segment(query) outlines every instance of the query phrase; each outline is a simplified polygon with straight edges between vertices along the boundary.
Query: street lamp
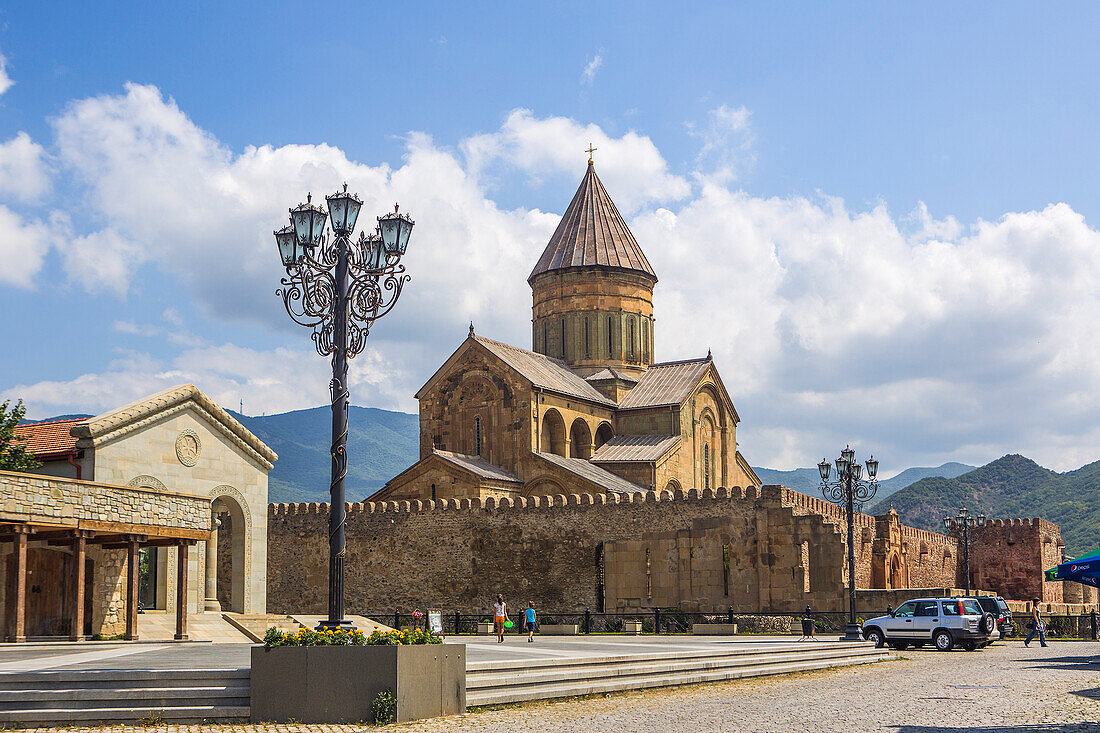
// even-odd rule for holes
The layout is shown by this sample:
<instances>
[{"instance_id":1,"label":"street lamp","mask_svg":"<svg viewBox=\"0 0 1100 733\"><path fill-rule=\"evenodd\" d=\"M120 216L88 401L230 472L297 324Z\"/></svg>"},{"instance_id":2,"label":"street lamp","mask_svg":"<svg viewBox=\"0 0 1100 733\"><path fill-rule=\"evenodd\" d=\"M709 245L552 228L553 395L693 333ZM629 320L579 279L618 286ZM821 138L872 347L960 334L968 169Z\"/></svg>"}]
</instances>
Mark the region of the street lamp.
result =
<instances>
[{"instance_id":1,"label":"street lamp","mask_svg":"<svg viewBox=\"0 0 1100 733\"><path fill-rule=\"evenodd\" d=\"M962 533L964 556L964 577L966 595L970 595L971 591L969 560L970 529L975 526L984 527L988 518L983 514L979 514L975 519L965 507L960 509L956 517L947 517L943 519L946 530L959 529Z\"/></svg>"},{"instance_id":2,"label":"street lamp","mask_svg":"<svg viewBox=\"0 0 1100 733\"><path fill-rule=\"evenodd\" d=\"M856 608L854 535L854 515L857 507L873 498L877 490L877 474L879 462L872 457L865 462L867 478L862 478L864 466L855 461L855 451L847 446L835 462L837 479L830 482L831 466L827 460L823 460L818 466L821 479L821 490L828 501L846 508L847 519L848 569L849 583L849 618L843 639L851 641L862 640L862 629L857 620Z\"/></svg>"},{"instance_id":3,"label":"street lamp","mask_svg":"<svg viewBox=\"0 0 1100 733\"><path fill-rule=\"evenodd\" d=\"M286 274L276 294L282 297L286 311L294 322L313 330L312 339L320 356L331 356L332 378L330 385L332 424L329 536L329 578L328 617L317 628L352 628L343 615L343 591L345 548L345 479L347 472L346 444L348 428L347 360L363 351L372 323L393 309L409 276L400 262L415 223L395 205L394 212L378 218L375 232L368 236L362 231L353 245L352 235L362 202L354 193L348 193L346 182L342 191L326 197L328 212L308 201L290 210L290 224L273 233ZM326 217L331 228L331 238L325 232Z\"/></svg>"}]
</instances>

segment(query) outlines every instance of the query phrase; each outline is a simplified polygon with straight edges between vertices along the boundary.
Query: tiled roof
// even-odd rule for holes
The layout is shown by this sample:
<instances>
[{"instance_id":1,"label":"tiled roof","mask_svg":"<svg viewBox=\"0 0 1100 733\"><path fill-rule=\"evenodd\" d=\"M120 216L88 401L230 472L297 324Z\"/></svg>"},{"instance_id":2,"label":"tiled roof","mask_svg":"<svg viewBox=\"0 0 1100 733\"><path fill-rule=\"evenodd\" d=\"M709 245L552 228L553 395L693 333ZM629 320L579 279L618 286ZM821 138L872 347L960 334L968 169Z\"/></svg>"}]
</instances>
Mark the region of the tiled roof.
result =
<instances>
[{"instance_id":1,"label":"tiled roof","mask_svg":"<svg viewBox=\"0 0 1100 733\"><path fill-rule=\"evenodd\" d=\"M709 357L691 360L656 364L649 367L636 386L627 393L619 405L619 409L631 409L681 404L711 363Z\"/></svg>"},{"instance_id":2,"label":"tiled roof","mask_svg":"<svg viewBox=\"0 0 1100 733\"><path fill-rule=\"evenodd\" d=\"M78 439L70 434L71 426L86 422L88 418L76 418L18 425L14 429L15 437L26 446L27 450L37 456L41 456L74 450Z\"/></svg>"},{"instance_id":3,"label":"tiled roof","mask_svg":"<svg viewBox=\"0 0 1100 733\"><path fill-rule=\"evenodd\" d=\"M588 382L617 379L626 382L636 383L639 380L608 367L604 368L585 378Z\"/></svg>"},{"instance_id":4,"label":"tiled roof","mask_svg":"<svg viewBox=\"0 0 1100 733\"><path fill-rule=\"evenodd\" d=\"M472 338L537 386L563 395L575 397L608 406L615 406L614 402L599 392L578 375L567 368L563 362L534 352L474 335Z\"/></svg>"},{"instance_id":5,"label":"tiled roof","mask_svg":"<svg viewBox=\"0 0 1100 733\"><path fill-rule=\"evenodd\" d=\"M550 453L538 452L536 455L586 480L599 486L612 493L644 493L645 489L591 463L587 460L578 458L567 458Z\"/></svg>"},{"instance_id":6,"label":"tiled roof","mask_svg":"<svg viewBox=\"0 0 1100 733\"><path fill-rule=\"evenodd\" d=\"M680 440L680 435L616 435L598 449L590 459L594 462L655 462L668 453Z\"/></svg>"},{"instance_id":7,"label":"tiled roof","mask_svg":"<svg viewBox=\"0 0 1100 733\"><path fill-rule=\"evenodd\" d=\"M596 173L590 160L585 176L562 219L529 277L529 282L538 275L551 270L588 266L605 266L642 272L656 279L656 275Z\"/></svg>"},{"instance_id":8,"label":"tiled roof","mask_svg":"<svg viewBox=\"0 0 1100 733\"><path fill-rule=\"evenodd\" d=\"M504 469L489 463L480 457L439 450L433 450L433 454L455 465L487 479L522 484L522 480Z\"/></svg>"}]
</instances>

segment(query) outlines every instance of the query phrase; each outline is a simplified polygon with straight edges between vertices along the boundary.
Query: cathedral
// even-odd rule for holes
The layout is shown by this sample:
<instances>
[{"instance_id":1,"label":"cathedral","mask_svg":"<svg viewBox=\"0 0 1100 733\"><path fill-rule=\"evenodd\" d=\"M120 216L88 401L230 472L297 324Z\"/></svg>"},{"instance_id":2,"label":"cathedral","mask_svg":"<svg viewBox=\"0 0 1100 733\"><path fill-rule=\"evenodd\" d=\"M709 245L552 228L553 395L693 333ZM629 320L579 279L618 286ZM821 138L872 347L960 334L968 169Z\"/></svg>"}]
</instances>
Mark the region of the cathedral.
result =
<instances>
[{"instance_id":1,"label":"cathedral","mask_svg":"<svg viewBox=\"0 0 1100 733\"><path fill-rule=\"evenodd\" d=\"M670 362L655 362L653 294L657 276L596 173L590 158L587 171L555 232L528 278L533 294L532 351L476 335L472 324L468 337L415 395L419 403L420 460L387 483L370 500L422 500L636 492L760 486L760 480L737 449L736 432L739 417L711 356Z\"/></svg>"}]
</instances>

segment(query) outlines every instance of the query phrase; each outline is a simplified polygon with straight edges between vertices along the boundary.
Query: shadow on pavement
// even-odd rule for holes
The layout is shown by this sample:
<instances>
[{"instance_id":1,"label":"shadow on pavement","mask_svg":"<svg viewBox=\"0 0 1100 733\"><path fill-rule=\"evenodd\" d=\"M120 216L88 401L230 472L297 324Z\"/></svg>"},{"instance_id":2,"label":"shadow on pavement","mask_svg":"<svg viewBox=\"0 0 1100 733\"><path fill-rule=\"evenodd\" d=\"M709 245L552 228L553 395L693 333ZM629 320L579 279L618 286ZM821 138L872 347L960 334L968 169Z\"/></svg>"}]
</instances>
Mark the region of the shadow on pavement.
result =
<instances>
[{"instance_id":1,"label":"shadow on pavement","mask_svg":"<svg viewBox=\"0 0 1100 733\"><path fill-rule=\"evenodd\" d=\"M1100 649L1091 654L1085 654L1078 656L1069 656L1042 658L1032 658L1024 657L1019 661L1031 662L1031 668L1040 668L1070 670L1095 670L1100 671Z\"/></svg>"},{"instance_id":2,"label":"shadow on pavement","mask_svg":"<svg viewBox=\"0 0 1100 733\"><path fill-rule=\"evenodd\" d=\"M1076 695L1090 699L1100 701L1100 688L1085 689L1087 690L1072 691L1070 694Z\"/></svg>"}]
</instances>

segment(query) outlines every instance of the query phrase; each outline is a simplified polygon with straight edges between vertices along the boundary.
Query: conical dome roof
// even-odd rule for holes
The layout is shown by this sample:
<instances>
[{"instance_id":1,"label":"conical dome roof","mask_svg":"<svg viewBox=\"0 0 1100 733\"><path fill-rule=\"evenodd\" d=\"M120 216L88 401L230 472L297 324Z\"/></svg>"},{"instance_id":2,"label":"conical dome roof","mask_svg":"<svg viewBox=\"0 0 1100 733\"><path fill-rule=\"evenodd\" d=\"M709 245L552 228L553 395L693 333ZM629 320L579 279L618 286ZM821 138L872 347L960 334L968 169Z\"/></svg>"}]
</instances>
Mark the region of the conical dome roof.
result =
<instances>
[{"instance_id":1,"label":"conical dome roof","mask_svg":"<svg viewBox=\"0 0 1100 733\"><path fill-rule=\"evenodd\" d=\"M591 159L583 180L529 278L529 282L544 272L576 267L599 266L631 270L649 275L656 281L656 275L596 173Z\"/></svg>"}]
</instances>

